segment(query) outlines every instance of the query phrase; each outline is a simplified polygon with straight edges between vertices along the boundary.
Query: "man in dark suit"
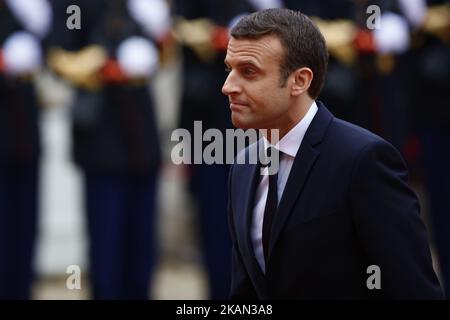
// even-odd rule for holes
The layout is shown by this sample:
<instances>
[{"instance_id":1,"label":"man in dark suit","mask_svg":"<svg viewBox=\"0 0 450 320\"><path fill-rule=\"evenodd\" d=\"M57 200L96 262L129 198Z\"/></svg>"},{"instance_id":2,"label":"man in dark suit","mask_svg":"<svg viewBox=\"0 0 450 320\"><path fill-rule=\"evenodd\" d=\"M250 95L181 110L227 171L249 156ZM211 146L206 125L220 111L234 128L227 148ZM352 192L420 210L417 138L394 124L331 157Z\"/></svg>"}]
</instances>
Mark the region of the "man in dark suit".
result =
<instances>
[{"instance_id":1,"label":"man in dark suit","mask_svg":"<svg viewBox=\"0 0 450 320\"><path fill-rule=\"evenodd\" d=\"M301 13L285 9L269 9L245 17L232 29L225 62L230 72L221 91L229 97L233 125L240 128L278 130L280 139L276 144L268 135L242 152L245 156L262 144L279 153L279 171L274 175L263 174L265 169L253 164L236 164L231 168L229 184L229 209L230 229L233 246L231 299L438 299L442 297L440 286L433 269L426 231L419 215L419 202L407 183L407 169L398 151L383 139L359 127L335 118L317 98L323 85L328 58L325 41L310 19ZM371 283L372 275L378 278L376 286Z\"/></svg>"}]
</instances>

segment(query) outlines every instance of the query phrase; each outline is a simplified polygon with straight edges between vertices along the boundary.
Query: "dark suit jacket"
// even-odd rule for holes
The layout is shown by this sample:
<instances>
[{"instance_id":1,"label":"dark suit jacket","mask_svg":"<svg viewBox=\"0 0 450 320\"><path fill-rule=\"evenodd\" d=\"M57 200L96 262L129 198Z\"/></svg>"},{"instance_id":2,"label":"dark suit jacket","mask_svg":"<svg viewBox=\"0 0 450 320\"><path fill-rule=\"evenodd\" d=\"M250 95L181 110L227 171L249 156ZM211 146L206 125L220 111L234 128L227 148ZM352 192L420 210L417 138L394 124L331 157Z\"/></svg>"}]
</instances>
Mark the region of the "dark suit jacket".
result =
<instances>
[{"instance_id":1,"label":"dark suit jacket","mask_svg":"<svg viewBox=\"0 0 450 320\"><path fill-rule=\"evenodd\" d=\"M440 299L442 294L439 283L433 270L426 230L419 215L419 202L407 183L407 169L398 151L383 139L361 128L334 117L321 102L317 102L318 111L308 129L295 159L273 223L266 275L262 273L255 257L249 231L254 202L254 194L258 182L257 165L235 164L231 169L229 182L230 194L229 209L230 229L233 245L231 298L271 299ZM381 271L381 289L368 290L366 283L372 273L366 273L369 265L378 265ZM255 143L243 152L256 147Z\"/></svg>"}]
</instances>

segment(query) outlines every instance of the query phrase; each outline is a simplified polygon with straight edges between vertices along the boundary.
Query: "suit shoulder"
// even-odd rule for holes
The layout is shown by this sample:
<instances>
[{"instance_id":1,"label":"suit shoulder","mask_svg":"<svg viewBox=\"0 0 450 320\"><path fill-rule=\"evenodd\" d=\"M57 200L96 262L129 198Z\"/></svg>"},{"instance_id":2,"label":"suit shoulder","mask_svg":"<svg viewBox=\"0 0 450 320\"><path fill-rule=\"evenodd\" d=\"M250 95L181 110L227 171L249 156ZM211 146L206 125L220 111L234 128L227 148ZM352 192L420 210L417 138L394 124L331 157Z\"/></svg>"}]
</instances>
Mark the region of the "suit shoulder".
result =
<instances>
[{"instance_id":1,"label":"suit shoulder","mask_svg":"<svg viewBox=\"0 0 450 320\"><path fill-rule=\"evenodd\" d=\"M371 163L376 159L384 161L393 161L396 163L402 163L402 166L407 166L400 151L390 143L379 136L373 133L368 130L354 124L335 118L331 123L323 140L319 148L325 157L333 160L334 164L342 168L347 167L352 168L361 161Z\"/></svg>"},{"instance_id":2,"label":"suit shoulder","mask_svg":"<svg viewBox=\"0 0 450 320\"><path fill-rule=\"evenodd\" d=\"M377 146L390 149L395 147L384 139L376 134L366 129L359 126L343 120L335 118L332 122L327 133L327 139L330 145L334 145L344 151L359 153L364 149Z\"/></svg>"}]
</instances>

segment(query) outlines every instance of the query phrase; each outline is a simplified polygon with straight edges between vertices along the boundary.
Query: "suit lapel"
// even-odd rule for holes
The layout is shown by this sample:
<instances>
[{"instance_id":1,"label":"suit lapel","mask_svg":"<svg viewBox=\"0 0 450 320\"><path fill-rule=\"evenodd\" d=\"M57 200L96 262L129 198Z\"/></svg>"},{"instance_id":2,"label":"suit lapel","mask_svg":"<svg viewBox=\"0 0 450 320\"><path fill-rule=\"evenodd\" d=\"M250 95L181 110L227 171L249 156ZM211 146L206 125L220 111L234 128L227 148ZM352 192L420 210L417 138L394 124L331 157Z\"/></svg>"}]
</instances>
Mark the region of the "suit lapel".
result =
<instances>
[{"instance_id":1,"label":"suit lapel","mask_svg":"<svg viewBox=\"0 0 450 320\"><path fill-rule=\"evenodd\" d=\"M308 175L319 155L319 152L313 148L308 144L302 144L297 154L286 184L273 224L271 232L269 251L269 260L271 255L274 245L287 220L290 215L295 202L301 192Z\"/></svg>"},{"instance_id":2,"label":"suit lapel","mask_svg":"<svg viewBox=\"0 0 450 320\"><path fill-rule=\"evenodd\" d=\"M312 169L320 153L314 146L320 143L333 117L333 116L320 101L317 101L318 110L306 133L301 145L297 153L290 173L278 208L277 213L272 226L269 250L269 261L276 242L283 228L291 213L295 203L301 192L308 177L309 173Z\"/></svg>"}]
</instances>

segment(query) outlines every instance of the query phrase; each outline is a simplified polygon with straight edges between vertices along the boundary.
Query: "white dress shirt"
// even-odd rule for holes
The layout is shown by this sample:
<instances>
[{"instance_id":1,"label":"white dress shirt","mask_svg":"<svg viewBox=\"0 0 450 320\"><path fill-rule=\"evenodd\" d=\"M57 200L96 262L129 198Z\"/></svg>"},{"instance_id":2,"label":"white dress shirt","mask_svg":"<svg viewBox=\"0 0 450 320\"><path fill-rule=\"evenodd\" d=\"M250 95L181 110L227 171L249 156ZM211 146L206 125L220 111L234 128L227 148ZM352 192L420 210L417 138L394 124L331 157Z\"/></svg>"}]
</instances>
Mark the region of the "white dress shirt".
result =
<instances>
[{"instance_id":1,"label":"white dress shirt","mask_svg":"<svg viewBox=\"0 0 450 320\"><path fill-rule=\"evenodd\" d=\"M274 147L280 151L280 159L277 183L278 199L278 203L280 203L286 183L288 179L295 157L306 132L318 109L317 105L314 101L307 113ZM265 262L262 241L262 232L265 206L268 192L269 175L263 174L255 195L255 203L253 211L251 230L251 236L254 252L262 271L265 272ZM265 149L271 144L263 136ZM266 166L265 170L268 170Z\"/></svg>"}]
</instances>

